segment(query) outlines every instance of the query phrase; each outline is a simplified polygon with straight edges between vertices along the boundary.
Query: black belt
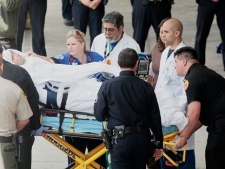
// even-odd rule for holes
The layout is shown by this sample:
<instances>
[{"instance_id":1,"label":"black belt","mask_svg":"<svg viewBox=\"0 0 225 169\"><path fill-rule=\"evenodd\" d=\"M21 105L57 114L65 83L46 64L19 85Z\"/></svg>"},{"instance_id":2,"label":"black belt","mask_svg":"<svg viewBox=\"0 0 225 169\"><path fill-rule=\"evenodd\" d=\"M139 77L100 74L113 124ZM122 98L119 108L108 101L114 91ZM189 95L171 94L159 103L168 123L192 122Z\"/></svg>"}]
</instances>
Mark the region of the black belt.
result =
<instances>
[{"instance_id":1,"label":"black belt","mask_svg":"<svg viewBox=\"0 0 225 169\"><path fill-rule=\"evenodd\" d=\"M131 127L127 127L125 126L124 130L125 134L132 133L138 133L146 131L149 131L149 128L140 126Z\"/></svg>"},{"instance_id":2,"label":"black belt","mask_svg":"<svg viewBox=\"0 0 225 169\"><path fill-rule=\"evenodd\" d=\"M9 137L0 136L0 143L7 143L12 142L12 137L11 136Z\"/></svg>"}]
</instances>

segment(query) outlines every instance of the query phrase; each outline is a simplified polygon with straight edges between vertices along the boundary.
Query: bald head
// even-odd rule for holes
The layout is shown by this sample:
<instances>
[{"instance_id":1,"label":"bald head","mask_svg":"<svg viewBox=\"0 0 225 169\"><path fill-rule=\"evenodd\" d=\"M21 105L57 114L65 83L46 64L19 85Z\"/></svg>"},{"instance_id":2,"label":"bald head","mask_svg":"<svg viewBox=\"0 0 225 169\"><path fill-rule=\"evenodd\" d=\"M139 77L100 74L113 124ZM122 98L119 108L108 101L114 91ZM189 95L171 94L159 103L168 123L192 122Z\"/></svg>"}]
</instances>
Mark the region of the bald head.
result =
<instances>
[{"instance_id":1,"label":"bald head","mask_svg":"<svg viewBox=\"0 0 225 169\"><path fill-rule=\"evenodd\" d=\"M180 37L182 35L183 29L183 25L180 20L179 20L175 18L172 18L166 21L165 22L163 25L166 25L170 26L171 29L175 32L175 31L179 31L180 33Z\"/></svg>"}]
</instances>

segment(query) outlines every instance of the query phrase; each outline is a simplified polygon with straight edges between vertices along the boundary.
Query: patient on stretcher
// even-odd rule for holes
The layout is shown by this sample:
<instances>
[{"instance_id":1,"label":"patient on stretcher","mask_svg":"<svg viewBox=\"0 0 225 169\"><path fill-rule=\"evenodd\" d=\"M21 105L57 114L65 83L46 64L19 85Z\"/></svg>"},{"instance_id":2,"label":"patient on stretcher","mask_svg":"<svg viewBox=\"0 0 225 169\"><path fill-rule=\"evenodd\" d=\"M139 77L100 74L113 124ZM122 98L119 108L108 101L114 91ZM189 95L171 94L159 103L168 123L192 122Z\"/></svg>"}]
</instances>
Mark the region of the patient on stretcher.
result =
<instances>
[{"instance_id":1,"label":"patient on stretcher","mask_svg":"<svg viewBox=\"0 0 225 169\"><path fill-rule=\"evenodd\" d=\"M36 87L39 94L40 102L52 108L61 108L64 93L68 93L65 108L66 110L93 113L93 107L97 92L101 84L99 81L103 75L106 79L118 76L120 71L118 67L110 65L100 62L95 62L87 64L81 65L71 65L53 64L37 57L29 57L24 53L14 50L9 49L5 51L4 50L3 55L4 59L14 64L18 64L22 67L25 68L30 75ZM14 63L15 59L12 59L12 57L18 57L17 62ZM107 72L99 76L98 72ZM91 78L95 76L97 78ZM12 51L13 53L15 56L12 55ZM98 81L95 79L98 78Z\"/></svg>"},{"instance_id":2,"label":"patient on stretcher","mask_svg":"<svg viewBox=\"0 0 225 169\"><path fill-rule=\"evenodd\" d=\"M82 112L93 114L93 107L94 103L98 90L101 85L101 82L98 82L95 78L91 78L95 73L100 72L107 72L112 74L115 76L119 76L120 68L100 62L95 62L87 64L73 66L71 65L53 64L37 57L28 57L26 53L22 53L16 50L9 49L3 52L3 57L5 60L15 64L18 64L27 70L31 77L38 91L41 103L46 104L50 108L56 109L61 108L61 104L65 93L69 93L68 94L65 107L66 110ZM164 100L163 105L159 105L161 113L162 125L166 127L171 125L175 125L180 131L185 127L189 120L185 117L185 113L184 111L186 103L186 98L179 98L175 97L170 93L165 91L160 93L158 99ZM17 54L18 60L14 63L12 57L16 57L11 54ZM165 100L169 96L170 94L170 100ZM170 109L167 109L169 105ZM171 106L173 108L171 111Z\"/></svg>"}]
</instances>

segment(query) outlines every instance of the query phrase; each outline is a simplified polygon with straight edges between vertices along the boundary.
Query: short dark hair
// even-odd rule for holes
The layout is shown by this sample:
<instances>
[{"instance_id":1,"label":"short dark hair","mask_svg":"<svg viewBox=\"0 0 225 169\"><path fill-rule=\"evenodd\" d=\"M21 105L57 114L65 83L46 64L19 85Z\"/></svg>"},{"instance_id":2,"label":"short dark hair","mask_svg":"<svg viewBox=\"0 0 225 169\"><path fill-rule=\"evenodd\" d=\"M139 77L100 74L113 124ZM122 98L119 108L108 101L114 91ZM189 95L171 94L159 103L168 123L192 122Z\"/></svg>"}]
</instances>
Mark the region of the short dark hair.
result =
<instances>
[{"instance_id":1,"label":"short dark hair","mask_svg":"<svg viewBox=\"0 0 225 169\"><path fill-rule=\"evenodd\" d=\"M195 49L189 46L185 46L187 47L183 47L174 52L174 57L177 56L183 58L192 59L194 59L198 60L198 58L197 53Z\"/></svg>"},{"instance_id":2,"label":"short dark hair","mask_svg":"<svg viewBox=\"0 0 225 169\"><path fill-rule=\"evenodd\" d=\"M118 59L118 63L121 68L133 68L135 65L138 59L138 55L136 51L134 49L128 48L126 48L122 50L119 54Z\"/></svg>"},{"instance_id":3,"label":"short dark hair","mask_svg":"<svg viewBox=\"0 0 225 169\"><path fill-rule=\"evenodd\" d=\"M120 26L124 26L123 17L124 19L123 15L116 11L112 11L114 12L111 12L105 15L102 20L103 23L110 23L114 24L115 27L119 28Z\"/></svg>"}]
</instances>

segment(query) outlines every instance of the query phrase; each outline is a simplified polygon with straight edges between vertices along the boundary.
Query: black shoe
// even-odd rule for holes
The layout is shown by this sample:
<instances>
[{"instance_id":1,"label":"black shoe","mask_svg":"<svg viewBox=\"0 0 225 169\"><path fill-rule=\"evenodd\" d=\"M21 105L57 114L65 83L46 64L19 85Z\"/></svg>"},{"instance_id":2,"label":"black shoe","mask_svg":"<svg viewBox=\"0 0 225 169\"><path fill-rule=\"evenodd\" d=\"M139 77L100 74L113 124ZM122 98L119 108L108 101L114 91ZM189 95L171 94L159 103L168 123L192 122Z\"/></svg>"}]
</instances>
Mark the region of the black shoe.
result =
<instances>
[{"instance_id":1,"label":"black shoe","mask_svg":"<svg viewBox=\"0 0 225 169\"><path fill-rule=\"evenodd\" d=\"M65 25L68 26L73 26L73 21L70 19L65 19L64 22Z\"/></svg>"}]
</instances>

